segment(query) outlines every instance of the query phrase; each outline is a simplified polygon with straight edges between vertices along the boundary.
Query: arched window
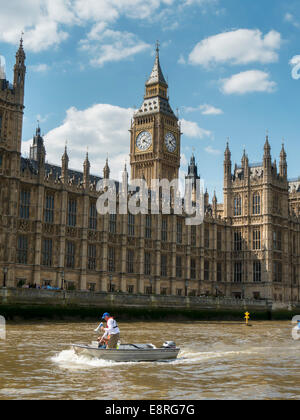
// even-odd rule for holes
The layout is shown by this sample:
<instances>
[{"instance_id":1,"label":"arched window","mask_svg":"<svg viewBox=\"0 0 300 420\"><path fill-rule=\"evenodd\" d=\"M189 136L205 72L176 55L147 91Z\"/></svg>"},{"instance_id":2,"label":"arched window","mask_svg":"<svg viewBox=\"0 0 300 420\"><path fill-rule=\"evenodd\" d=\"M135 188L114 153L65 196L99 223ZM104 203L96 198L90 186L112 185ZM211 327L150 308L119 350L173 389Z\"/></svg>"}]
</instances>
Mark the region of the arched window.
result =
<instances>
[{"instance_id":1,"label":"arched window","mask_svg":"<svg viewBox=\"0 0 300 420\"><path fill-rule=\"evenodd\" d=\"M240 196L241 195L237 195L234 199L234 216L241 216L242 212L242 200Z\"/></svg>"},{"instance_id":2,"label":"arched window","mask_svg":"<svg viewBox=\"0 0 300 420\"><path fill-rule=\"evenodd\" d=\"M258 193L254 193L253 196L253 213L254 215L258 215L261 214L261 203L260 194Z\"/></svg>"}]
</instances>

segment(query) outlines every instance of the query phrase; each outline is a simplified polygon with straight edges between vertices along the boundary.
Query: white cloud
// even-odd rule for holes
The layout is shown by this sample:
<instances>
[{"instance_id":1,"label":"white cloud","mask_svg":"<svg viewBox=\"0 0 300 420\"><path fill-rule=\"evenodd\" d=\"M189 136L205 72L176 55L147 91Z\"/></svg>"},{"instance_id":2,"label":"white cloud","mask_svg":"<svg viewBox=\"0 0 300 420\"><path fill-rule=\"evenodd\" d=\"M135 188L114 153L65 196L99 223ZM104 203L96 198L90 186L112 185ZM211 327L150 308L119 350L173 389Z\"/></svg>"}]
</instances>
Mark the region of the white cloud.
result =
<instances>
[{"instance_id":1,"label":"white cloud","mask_svg":"<svg viewBox=\"0 0 300 420\"><path fill-rule=\"evenodd\" d=\"M184 107L184 111L187 112L187 113L200 111L202 115L218 115L223 114L223 111L220 109L208 104L202 104L204 105L200 105L197 107Z\"/></svg>"},{"instance_id":2,"label":"white cloud","mask_svg":"<svg viewBox=\"0 0 300 420\"><path fill-rule=\"evenodd\" d=\"M270 80L270 76L269 73L257 70L250 70L236 74L229 78L221 81L222 85L221 90L224 94L244 94L252 92L265 92L270 93L274 91L277 86L275 82Z\"/></svg>"},{"instance_id":3,"label":"white cloud","mask_svg":"<svg viewBox=\"0 0 300 420\"><path fill-rule=\"evenodd\" d=\"M211 131L201 128L196 122L188 121L184 119L181 119L181 123L183 134L188 137L202 139L206 137L211 137L212 135Z\"/></svg>"},{"instance_id":4,"label":"white cloud","mask_svg":"<svg viewBox=\"0 0 300 420\"><path fill-rule=\"evenodd\" d=\"M179 23L178 21L174 21L171 23L169 23L163 26L163 31L173 31L179 28Z\"/></svg>"},{"instance_id":5,"label":"white cloud","mask_svg":"<svg viewBox=\"0 0 300 420\"><path fill-rule=\"evenodd\" d=\"M278 61L278 55L276 51L280 48L281 42L281 34L273 30L263 36L262 32L258 30L239 29L234 31L221 33L203 40L196 45L189 56L189 63L195 65L201 65L205 67L219 63L227 63L236 65L241 64L247 64L253 62L268 63Z\"/></svg>"},{"instance_id":6,"label":"white cloud","mask_svg":"<svg viewBox=\"0 0 300 420\"><path fill-rule=\"evenodd\" d=\"M81 50L88 52L92 57L90 61L92 65L102 67L106 62L119 61L125 59L148 49L151 49L151 46L140 40L132 33L115 31L106 28L102 25L98 25L97 30L94 26L87 39L81 41L80 46Z\"/></svg>"},{"instance_id":7,"label":"white cloud","mask_svg":"<svg viewBox=\"0 0 300 420\"><path fill-rule=\"evenodd\" d=\"M77 15L86 20L101 21L114 21L118 18L123 15L130 18L137 19L144 19L151 18L152 14L160 8L160 7L173 5L173 0L149 0L146 2L143 0L75 0L73 1L75 12L76 10Z\"/></svg>"},{"instance_id":8,"label":"white cloud","mask_svg":"<svg viewBox=\"0 0 300 420\"><path fill-rule=\"evenodd\" d=\"M291 13L286 13L284 17L284 19L285 21L290 23L297 28L299 28L300 26L300 24Z\"/></svg>"},{"instance_id":9,"label":"white cloud","mask_svg":"<svg viewBox=\"0 0 300 420\"><path fill-rule=\"evenodd\" d=\"M183 6L195 6L193 5L201 6L202 8L206 6L214 6L218 4L219 2L219 0L183 0ZM206 11L206 9L202 9L205 11Z\"/></svg>"},{"instance_id":10,"label":"white cloud","mask_svg":"<svg viewBox=\"0 0 300 420\"><path fill-rule=\"evenodd\" d=\"M221 151L210 146L207 146L204 150L208 153L214 155L220 155L222 152Z\"/></svg>"},{"instance_id":11,"label":"white cloud","mask_svg":"<svg viewBox=\"0 0 300 420\"><path fill-rule=\"evenodd\" d=\"M47 72L50 68L50 66L46 64L44 64L40 63L42 64L32 65L28 67L34 72L43 73Z\"/></svg>"},{"instance_id":12,"label":"white cloud","mask_svg":"<svg viewBox=\"0 0 300 420\"><path fill-rule=\"evenodd\" d=\"M45 143L48 161L55 164L61 165L61 157L63 153L65 142L68 141L68 152L70 160L70 167L81 171L87 148L89 148L89 154L91 165L91 173L101 176L107 155L109 155L109 162L112 173L112 178L119 179L120 172L124 166L125 158L129 163L130 137L128 131L134 110L106 104L96 104L84 110L79 110L73 107L67 110L66 117L62 124L49 132L45 136ZM22 152L24 153L28 152L32 140L24 142Z\"/></svg>"},{"instance_id":13,"label":"white cloud","mask_svg":"<svg viewBox=\"0 0 300 420\"><path fill-rule=\"evenodd\" d=\"M112 29L119 19L132 19L137 21L162 22L162 30L174 30L179 28L179 21L182 16L182 5L189 6L196 3L204 10L208 4L214 4L215 0L170 0L52 0L10 0L1 8L0 21L0 41L14 44L18 42L22 31L24 31L24 42L27 51L37 52L58 46L70 36L70 31L75 25L84 31L90 31L88 36L82 38L91 40L93 32L98 32L100 27L108 29Z\"/></svg>"},{"instance_id":14,"label":"white cloud","mask_svg":"<svg viewBox=\"0 0 300 420\"><path fill-rule=\"evenodd\" d=\"M180 64L184 64L182 65L186 64L186 61L183 55L180 55L179 60L178 58L178 63Z\"/></svg>"},{"instance_id":15,"label":"white cloud","mask_svg":"<svg viewBox=\"0 0 300 420\"><path fill-rule=\"evenodd\" d=\"M149 0L146 2L143 0L25 0L10 0L1 8L0 21L1 32L0 33L0 41L16 44L20 37L22 31L25 31L24 39L26 50L37 52L45 50L58 45L68 38L70 28L74 26L89 27L96 24L96 29L101 25L113 24L121 17L133 19L146 19L150 20L160 8L169 8L175 0Z\"/></svg>"},{"instance_id":16,"label":"white cloud","mask_svg":"<svg viewBox=\"0 0 300 420\"><path fill-rule=\"evenodd\" d=\"M284 19L285 21L289 22L293 22L294 18L292 14L290 13L286 13Z\"/></svg>"},{"instance_id":17,"label":"white cloud","mask_svg":"<svg viewBox=\"0 0 300 420\"><path fill-rule=\"evenodd\" d=\"M59 25L63 24L68 25L75 22L76 18L69 6L69 0L26 0L26 2L22 0L10 0L1 8L0 21L1 32L0 33L0 41L2 41L15 44L19 39L22 31L25 31L24 39L26 43L26 49L36 52L44 50L52 46L58 45L68 37L68 33L61 29Z\"/></svg>"}]
</instances>

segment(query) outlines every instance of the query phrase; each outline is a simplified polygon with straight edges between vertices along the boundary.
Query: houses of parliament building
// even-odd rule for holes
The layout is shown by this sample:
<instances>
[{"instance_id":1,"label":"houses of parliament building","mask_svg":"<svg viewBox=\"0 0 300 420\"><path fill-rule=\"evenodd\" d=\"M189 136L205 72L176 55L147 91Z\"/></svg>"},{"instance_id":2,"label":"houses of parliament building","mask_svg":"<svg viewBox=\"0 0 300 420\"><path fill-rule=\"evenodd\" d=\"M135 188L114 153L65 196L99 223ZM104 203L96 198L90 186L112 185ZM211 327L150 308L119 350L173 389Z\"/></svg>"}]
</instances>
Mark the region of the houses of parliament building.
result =
<instances>
[{"instance_id":1,"label":"houses of parliament building","mask_svg":"<svg viewBox=\"0 0 300 420\"><path fill-rule=\"evenodd\" d=\"M8 82L4 74L0 72L0 277L0 286L17 287L28 285L62 287L75 290L88 290L98 292L116 292L132 294L152 294L192 296L206 295L293 302L300 302L300 275L300 180L288 180L286 152L282 146L279 167L272 159L268 135L264 144L262 163L251 164L245 152L239 165L232 165L230 148L227 143L224 159L224 204L218 203L215 194L210 203L208 192L204 195L205 214L203 224L195 226L186 226L184 215L168 214L142 215L98 214L96 204L99 194L96 187L99 180L111 178L108 160L100 177L90 175L90 162L87 154L82 172L70 170L67 147L61 159L61 167L46 162L46 151L40 128L37 128L28 158L21 157L21 147L26 65L22 39L16 55L13 85ZM158 47L153 70L147 82L142 106L133 116L130 129L130 155L131 179L144 178L150 186L152 179L177 179L179 170L181 133L180 124L169 103L168 85L161 71ZM187 178L195 183L199 178L196 162L193 155L188 168ZM129 177L125 166L123 176Z\"/></svg>"}]
</instances>

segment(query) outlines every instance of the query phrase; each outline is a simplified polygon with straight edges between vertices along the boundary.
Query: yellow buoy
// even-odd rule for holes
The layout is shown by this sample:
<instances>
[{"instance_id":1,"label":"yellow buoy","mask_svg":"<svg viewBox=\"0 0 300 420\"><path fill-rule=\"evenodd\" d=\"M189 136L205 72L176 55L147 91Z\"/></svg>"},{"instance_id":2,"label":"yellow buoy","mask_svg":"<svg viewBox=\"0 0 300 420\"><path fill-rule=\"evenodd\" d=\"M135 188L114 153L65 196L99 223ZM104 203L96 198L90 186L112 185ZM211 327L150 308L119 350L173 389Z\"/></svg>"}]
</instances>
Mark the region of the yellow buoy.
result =
<instances>
[{"instance_id":1,"label":"yellow buoy","mask_svg":"<svg viewBox=\"0 0 300 420\"><path fill-rule=\"evenodd\" d=\"M246 326L248 326L248 324L250 317L250 313L248 312L245 313Z\"/></svg>"}]
</instances>

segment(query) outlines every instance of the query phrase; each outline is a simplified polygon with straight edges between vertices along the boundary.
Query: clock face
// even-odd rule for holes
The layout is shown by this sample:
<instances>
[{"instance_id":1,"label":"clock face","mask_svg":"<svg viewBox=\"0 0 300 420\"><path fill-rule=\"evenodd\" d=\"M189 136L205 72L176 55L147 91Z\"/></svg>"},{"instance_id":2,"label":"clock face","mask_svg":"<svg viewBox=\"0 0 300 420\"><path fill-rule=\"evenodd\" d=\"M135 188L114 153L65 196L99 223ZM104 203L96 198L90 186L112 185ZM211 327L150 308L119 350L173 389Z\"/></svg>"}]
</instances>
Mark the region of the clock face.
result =
<instances>
[{"instance_id":1,"label":"clock face","mask_svg":"<svg viewBox=\"0 0 300 420\"><path fill-rule=\"evenodd\" d=\"M165 144L168 151L172 153L176 150L177 146L177 142L175 137L174 134L169 132L169 133L166 134L165 139Z\"/></svg>"},{"instance_id":2,"label":"clock face","mask_svg":"<svg viewBox=\"0 0 300 420\"><path fill-rule=\"evenodd\" d=\"M138 136L136 140L136 145L139 151L144 151L148 150L152 143L152 134L147 131L142 131Z\"/></svg>"}]
</instances>

